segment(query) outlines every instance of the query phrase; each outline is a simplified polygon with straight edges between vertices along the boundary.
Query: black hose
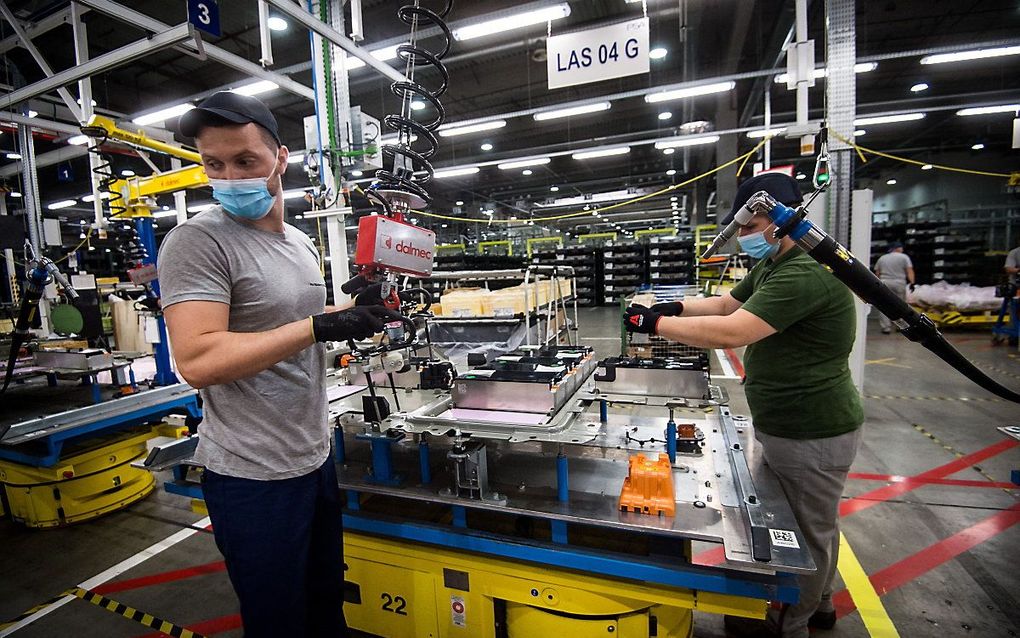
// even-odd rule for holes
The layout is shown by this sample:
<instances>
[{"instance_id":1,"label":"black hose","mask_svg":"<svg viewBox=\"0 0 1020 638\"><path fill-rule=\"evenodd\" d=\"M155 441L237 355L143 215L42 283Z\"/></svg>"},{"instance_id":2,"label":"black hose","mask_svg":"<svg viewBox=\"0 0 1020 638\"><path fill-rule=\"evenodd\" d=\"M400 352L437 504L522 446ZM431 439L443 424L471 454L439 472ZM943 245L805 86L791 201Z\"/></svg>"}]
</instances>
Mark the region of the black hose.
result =
<instances>
[{"instance_id":1,"label":"black hose","mask_svg":"<svg viewBox=\"0 0 1020 638\"><path fill-rule=\"evenodd\" d=\"M931 319L915 310L880 280L870 269L830 236L825 235L824 239L808 251L809 256L830 268L836 277L865 302L870 304L897 324L905 337L922 345L976 384L994 394L1009 401L1020 403L1020 394L1000 384L978 368L945 339Z\"/></svg>"}]
</instances>

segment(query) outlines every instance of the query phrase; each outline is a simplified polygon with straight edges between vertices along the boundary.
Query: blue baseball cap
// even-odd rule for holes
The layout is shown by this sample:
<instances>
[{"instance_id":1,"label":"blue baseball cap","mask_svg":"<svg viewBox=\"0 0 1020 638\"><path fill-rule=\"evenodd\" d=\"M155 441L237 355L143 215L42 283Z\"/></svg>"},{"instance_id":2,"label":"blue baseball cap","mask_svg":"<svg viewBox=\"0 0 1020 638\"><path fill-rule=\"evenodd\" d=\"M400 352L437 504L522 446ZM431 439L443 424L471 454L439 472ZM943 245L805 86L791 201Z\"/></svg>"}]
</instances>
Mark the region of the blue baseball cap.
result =
<instances>
[{"instance_id":1,"label":"blue baseball cap","mask_svg":"<svg viewBox=\"0 0 1020 638\"><path fill-rule=\"evenodd\" d=\"M179 123L180 132L187 137L195 137L204 126L215 126L224 122L236 124L254 123L268 131L277 142L282 145L279 134L277 121L267 106L256 98L227 91L220 91L203 100L198 106L181 116Z\"/></svg>"}]
</instances>

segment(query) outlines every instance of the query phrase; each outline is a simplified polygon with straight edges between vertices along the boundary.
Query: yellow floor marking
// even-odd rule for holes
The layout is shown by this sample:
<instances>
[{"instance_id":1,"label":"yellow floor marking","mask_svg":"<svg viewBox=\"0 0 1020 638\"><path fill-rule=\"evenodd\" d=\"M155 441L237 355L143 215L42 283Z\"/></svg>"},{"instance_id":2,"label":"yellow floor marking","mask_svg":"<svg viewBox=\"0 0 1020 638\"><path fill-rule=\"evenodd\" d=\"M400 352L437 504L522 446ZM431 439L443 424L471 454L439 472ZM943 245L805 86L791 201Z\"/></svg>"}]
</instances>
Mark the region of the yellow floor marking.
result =
<instances>
[{"instance_id":1,"label":"yellow floor marking","mask_svg":"<svg viewBox=\"0 0 1020 638\"><path fill-rule=\"evenodd\" d=\"M866 360L864 364L871 365L886 365L892 367L897 367L902 368L911 369L911 366L902 364L892 363L897 360L894 356L889 358L885 358L872 360Z\"/></svg>"},{"instance_id":2,"label":"yellow floor marking","mask_svg":"<svg viewBox=\"0 0 1020 638\"><path fill-rule=\"evenodd\" d=\"M840 551L838 561L838 570L856 606L869 633L872 638L898 638L899 634L891 620L869 578L851 548L844 535L840 532Z\"/></svg>"}]
</instances>

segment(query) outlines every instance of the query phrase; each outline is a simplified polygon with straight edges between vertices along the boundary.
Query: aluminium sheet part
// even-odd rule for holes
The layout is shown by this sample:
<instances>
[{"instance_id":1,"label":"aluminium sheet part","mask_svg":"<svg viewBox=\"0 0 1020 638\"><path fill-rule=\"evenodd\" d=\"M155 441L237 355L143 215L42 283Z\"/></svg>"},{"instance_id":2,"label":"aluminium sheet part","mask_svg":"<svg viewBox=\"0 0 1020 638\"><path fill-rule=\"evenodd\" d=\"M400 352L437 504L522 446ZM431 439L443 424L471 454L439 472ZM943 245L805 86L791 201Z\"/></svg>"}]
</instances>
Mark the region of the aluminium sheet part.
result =
<instances>
[{"instance_id":1,"label":"aluminium sheet part","mask_svg":"<svg viewBox=\"0 0 1020 638\"><path fill-rule=\"evenodd\" d=\"M39 350L34 355L34 359L37 366L54 369L70 369L87 371L111 367L114 361L113 355L104 351L96 349L87 349L85 350Z\"/></svg>"},{"instance_id":2,"label":"aluminium sheet part","mask_svg":"<svg viewBox=\"0 0 1020 638\"><path fill-rule=\"evenodd\" d=\"M645 395L650 394L673 397L698 399L709 398L709 378L707 373L699 370L687 370L615 367L615 381L596 381L600 391L608 393Z\"/></svg>"},{"instance_id":3,"label":"aluminium sheet part","mask_svg":"<svg viewBox=\"0 0 1020 638\"><path fill-rule=\"evenodd\" d=\"M512 513L607 528L614 528L725 544L726 568L765 573L783 572L808 573L814 569L806 544L775 476L761 462L758 450L754 449L752 428L739 421L734 426L747 454L763 518L771 529L792 534L799 547L772 546L772 562L757 562L752 558L750 537L721 434L722 421L731 417L726 408L707 414L700 410L680 410L676 420L695 423L706 435L703 454L679 454L673 474L677 505L675 517L653 516L619 511L618 501L630 455L641 452L653 458L664 450L665 416L641 416L636 413L652 409L636 405L625 414L610 414L608 423L598 424L598 412L582 414L581 421L598 429L593 438L561 446L568 459L570 482L570 502L558 502L556 488L556 457L561 445L547 442L488 442L490 488L507 497L506 506L448 496L440 492L454 481L445 455L451 439L437 436L429 437L433 483L424 487L412 479L399 486L381 486L365 479L371 460L370 449L356 444L348 430L347 461L340 475L341 488L396 497ZM417 477L418 447L413 437L394 445L394 467L408 476Z\"/></svg>"}]
</instances>

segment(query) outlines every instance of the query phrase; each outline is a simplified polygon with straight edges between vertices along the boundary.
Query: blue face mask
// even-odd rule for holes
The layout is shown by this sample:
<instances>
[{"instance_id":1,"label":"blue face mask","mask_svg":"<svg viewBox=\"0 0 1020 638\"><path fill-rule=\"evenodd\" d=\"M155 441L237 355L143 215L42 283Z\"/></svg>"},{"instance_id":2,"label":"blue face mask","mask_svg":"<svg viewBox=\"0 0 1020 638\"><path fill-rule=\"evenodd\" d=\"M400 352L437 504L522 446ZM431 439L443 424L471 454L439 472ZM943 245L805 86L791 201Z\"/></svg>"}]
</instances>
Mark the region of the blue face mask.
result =
<instances>
[{"instance_id":1,"label":"blue face mask","mask_svg":"<svg viewBox=\"0 0 1020 638\"><path fill-rule=\"evenodd\" d=\"M210 178L209 182L213 189L213 197L220 202L225 210L234 215L249 220L258 220L266 216L270 211L275 201L275 197L269 193L268 184L276 170L275 166L273 171L267 178L237 179L231 180Z\"/></svg>"},{"instance_id":2,"label":"blue face mask","mask_svg":"<svg viewBox=\"0 0 1020 638\"><path fill-rule=\"evenodd\" d=\"M757 259L762 259L773 256L779 250L779 245L767 242L762 231L745 236L743 235L738 236L738 242L742 251Z\"/></svg>"}]
</instances>

